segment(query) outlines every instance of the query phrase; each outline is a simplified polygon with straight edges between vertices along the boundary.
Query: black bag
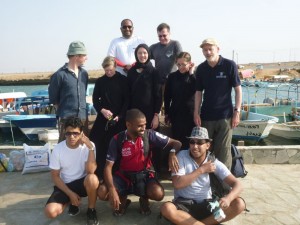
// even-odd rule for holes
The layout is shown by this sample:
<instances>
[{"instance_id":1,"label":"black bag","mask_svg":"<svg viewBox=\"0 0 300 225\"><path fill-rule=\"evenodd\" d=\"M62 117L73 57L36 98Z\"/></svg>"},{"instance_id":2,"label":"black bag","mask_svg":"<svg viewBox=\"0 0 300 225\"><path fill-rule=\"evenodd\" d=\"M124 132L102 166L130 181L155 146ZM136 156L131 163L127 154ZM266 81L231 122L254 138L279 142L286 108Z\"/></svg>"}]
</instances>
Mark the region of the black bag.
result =
<instances>
[{"instance_id":1,"label":"black bag","mask_svg":"<svg viewBox=\"0 0 300 225\"><path fill-rule=\"evenodd\" d=\"M213 200L217 200L225 196L230 192L231 188L230 186L221 180L212 172L213 173L209 173L210 183L212 194ZM215 161L215 157L214 153L210 153L208 157L208 161L209 159L212 163L213 162Z\"/></svg>"},{"instance_id":2,"label":"black bag","mask_svg":"<svg viewBox=\"0 0 300 225\"><path fill-rule=\"evenodd\" d=\"M231 147L232 161L231 172L234 176L238 178L240 177L242 178L246 176L248 172L245 170L243 157L241 153L237 148L236 146L232 144Z\"/></svg>"},{"instance_id":3,"label":"black bag","mask_svg":"<svg viewBox=\"0 0 300 225\"><path fill-rule=\"evenodd\" d=\"M149 172L147 171L142 171L138 172L125 172L124 175L129 179L132 184L132 191L135 195L140 196L145 196L146 194L146 180L149 176Z\"/></svg>"},{"instance_id":4,"label":"black bag","mask_svg":"<svg viewBox=\"0 0 300 225\"><path fill-rule=\"evenodd\" d=\"M213 173L209 173L210 183L212 194L213 200L217 200L225 196L230 192L231 188L229 185L222 181Z\"/></svg>"}]
</instances>

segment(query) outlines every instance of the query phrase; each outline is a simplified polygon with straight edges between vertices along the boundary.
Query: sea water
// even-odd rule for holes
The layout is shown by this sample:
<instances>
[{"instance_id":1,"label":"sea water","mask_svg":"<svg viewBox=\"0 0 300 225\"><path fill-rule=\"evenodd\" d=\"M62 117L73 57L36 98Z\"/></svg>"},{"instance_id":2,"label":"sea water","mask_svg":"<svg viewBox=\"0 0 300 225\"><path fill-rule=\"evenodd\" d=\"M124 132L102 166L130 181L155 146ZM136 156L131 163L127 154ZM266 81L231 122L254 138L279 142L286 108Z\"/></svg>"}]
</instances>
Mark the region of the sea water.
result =
<instances>
[{"instance_id":1,"label":"sea water","mask_svg":"<svg viewBox=\"0 0 300 225\"><path fill-rule=\"evenodd\" d=\"M264 99L268 97L275 99L275 97L280 98L300 99L300 98L293 90L289 90L284 91L283 89L279 90L273 89L267 89L252 87L243 88L243 103L262 103ZM249 146L252 145L259 145L263 146L274 145L300 145L300 140L290 140L276 136L270 134L267 138L263 139L258 142L250 141L245 141L245 145ZM24 85L22 86L18 85L15 86L0 86L0 93L9 92L19 92L17 91L25 92L29 97L33 91L42 90L48 90L48 85ZM14 136L15 141L16 145L21 145L24 143L35 145L39 145L43 142L37 141L29 141L21 132L17 132ZM4 134L0 132L0 145L13 145L13 140L10 134ZM236 144L238 140L233 140L233 143ZM92 89L89 92L90 96L92 93Z\"/></svg>"}]
</instances>

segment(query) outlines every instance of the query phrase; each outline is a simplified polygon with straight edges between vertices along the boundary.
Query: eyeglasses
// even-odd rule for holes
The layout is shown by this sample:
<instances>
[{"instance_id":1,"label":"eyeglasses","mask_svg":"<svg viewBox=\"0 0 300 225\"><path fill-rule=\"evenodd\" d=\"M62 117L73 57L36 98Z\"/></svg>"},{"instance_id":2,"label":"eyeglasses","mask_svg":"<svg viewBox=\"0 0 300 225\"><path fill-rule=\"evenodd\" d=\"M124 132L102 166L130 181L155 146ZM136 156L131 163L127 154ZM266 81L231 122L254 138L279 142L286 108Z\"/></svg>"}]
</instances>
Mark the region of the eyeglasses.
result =
<instances>
[{"instance_id":1,"label":"eyeglasses","mask_svg":"<svg viewBox=\"0 0 300 225\"><path fill-rule=\"evenodd\" d=\"M194 141L196 140L191 140L188 142L192 145L196 145L194 144L198 145L202 145L206 143L206 140L202 140Z\"/></svg>"},{"instance_id":2,"label":"eyeglasses","mask_svg":"<svg viewBox=\"0 0 300 225\"><path fill-rule=\"evenodd\" d=\"M183 64L177 63L177 65L176 63L177 67L185 67L189 64Z\"/></svg>"},{"instance_id":3,"label":"eyeglasses","mask_svg":"<svg viewBox=\"0 0 300 225\"><path fill-rule=\"evenodd\" d=\"M78 132L66 132L65 135L66 136L68 137L72 135L75 137L77 137L82 133Z\"/></svg>"},{"instance_id":4,"label":"eyeglasses","mask_svg":"<svg viewBox=\"0 0 300 225\"><path fill-rule=\"evenodd\" d=\"M166 38L168 36L166 35L158 35L159 38Z\"/></svg>"},{"instance_id":5,"label":"eyeglasses","mask_svg":"<svg viewBox=\"0 0 300 225\"><path fill-rule=\"evenodd\" d=\"M121 29L125 29L124 30L128 28L128 29L132 29L132 26L128 26L125 25L121 27L123 28Z\"/></svg>"}]
</instances>

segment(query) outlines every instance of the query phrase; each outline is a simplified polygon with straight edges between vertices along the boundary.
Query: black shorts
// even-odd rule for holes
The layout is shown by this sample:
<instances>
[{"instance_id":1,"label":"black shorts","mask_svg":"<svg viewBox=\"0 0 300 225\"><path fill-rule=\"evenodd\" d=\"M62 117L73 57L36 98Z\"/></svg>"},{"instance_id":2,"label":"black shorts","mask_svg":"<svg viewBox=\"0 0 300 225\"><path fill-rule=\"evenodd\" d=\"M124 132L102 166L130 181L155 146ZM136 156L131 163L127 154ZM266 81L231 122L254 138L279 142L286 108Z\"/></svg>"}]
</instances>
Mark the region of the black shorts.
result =
<instances>
[{"instance_id":1,"label":"black shorts","mask_svg":"<svg viewBox=\"0 0 300 225\"><path fill-rule=\"evenodd\" d=\"M122 196L124 196L132 194L139 196L141 196L140 194L135 191L136 187L136 185L134 185L120 177L119 175L113 175L113 179L114 185L118 191L118 193ZM144 180L145 187L144 192L146 192L146 187L148 183L153 182L158 183L156 184L160 185L156 178L148 177Z\"/></svg>"},{"instance_id":2,"label":"black shorts","mask_svg":"<svg viewBox=\"0 0 300 225\"><path fill-rule=\"evenodd\" d=\"M54 186L54 190L48 200L46 204L52 203L56 203L65 204L70 202L68 195L67 195L61 190L58 187ZM82 178L66 184L68 187L70 189L81 197L86 197L87 195L86 189L85 189L84 185L84 181L85 177Z\"/></svg>"},{"instance_id":3,"label":"black shorts","mask_svg":"<svg viewBox=\"0 0 300 225\"><path fill-rule=\"evenodd\" d=\"M208 201L205 201L201 203L194 203L190 205L180 203L175 201L172 202L176 207L178 210L182 210L188 213L193 217L198 220L201 220L206 218L213 214L210 212L209 207L208 209L209 203Z\"/></svg>"}]
</instances>

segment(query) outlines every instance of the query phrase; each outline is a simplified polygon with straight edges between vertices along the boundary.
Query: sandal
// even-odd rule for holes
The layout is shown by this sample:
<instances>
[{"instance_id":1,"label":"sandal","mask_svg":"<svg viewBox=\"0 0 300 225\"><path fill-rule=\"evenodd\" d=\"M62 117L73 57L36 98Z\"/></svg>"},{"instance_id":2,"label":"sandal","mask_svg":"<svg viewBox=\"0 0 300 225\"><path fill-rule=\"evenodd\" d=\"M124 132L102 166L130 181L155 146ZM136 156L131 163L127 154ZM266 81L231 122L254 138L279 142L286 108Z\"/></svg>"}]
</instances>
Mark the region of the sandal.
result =
<instances>
[{"instance_id":1,"label":"sandal","mask_svg":"<svg viewBox=\"0 0 300 225\"><path fill-rule=\"evenodd\" d=\"M141 197L139 198L140 208L140 212L142 215L146 215L147 216L151 214L151 210L149 206L150 204L149 205L149 200Z\"/></svg>"},{"instance_id":2,"label":"sandal","mask_svg":"<svg viewBox=\"0 0 300 225\"><path fill-rule=\"evenodd\" d=\"M126 210L130 204L131 202L130 198L129 200L128 198L125 203L126 204L121 204L118 210L115 210L113 213L113 215L119 217L119 216L123 216L126 212Z\"/></svg>"}]
</instances>

